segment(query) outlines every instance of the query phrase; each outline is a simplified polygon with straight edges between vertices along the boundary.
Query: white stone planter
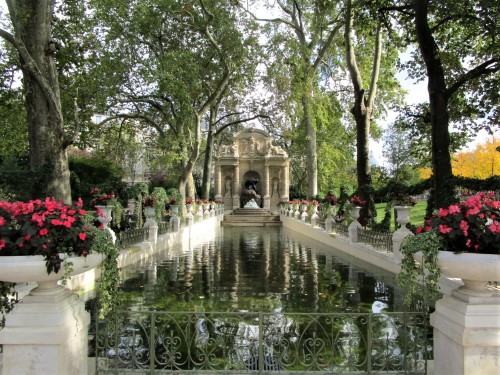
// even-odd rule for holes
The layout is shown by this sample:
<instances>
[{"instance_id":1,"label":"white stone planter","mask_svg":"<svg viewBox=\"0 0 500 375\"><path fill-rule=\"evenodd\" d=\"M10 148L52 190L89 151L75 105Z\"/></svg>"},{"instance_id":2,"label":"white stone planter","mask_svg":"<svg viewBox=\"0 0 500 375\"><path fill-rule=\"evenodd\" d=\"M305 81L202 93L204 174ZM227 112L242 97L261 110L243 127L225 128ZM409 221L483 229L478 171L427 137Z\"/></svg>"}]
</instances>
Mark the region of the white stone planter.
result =
<instances>
[{"instance_id":1,"label":"white stone planter","mask_svg":"<svg viewBox=\"0 0 500 375\"><path fill-rule=\"evenodd\" d=\"M99 206L95 206L98 211L98 216L97 220L102 224L104 230L107 230L110 234L112 238L113 243L117 242L116 241L116 235L114 231L109 227L109 224L112 220L112 210L115 206L103 206L97 205Z\"/></svg>"},{"instance_id":2,"label":"white stone planter","mask_svg":"<svg viewBox=\"0 0 500 375\"><path fill-rule=\"evenodd\" d=\"M360 215L360 213L361 207L355 206L357 207L353 207L351 213L352 218L357 221L359 219Z\"/></svg>"},{"instance_id":3,"label":"white stone planter","mask_svg":"<svg viewBox=\"0 0 500 375\"><path fill-rule=\"evenodd\" d=\"M103 225L104 229L107 229L109 224L112 220L112 210L115 206L104 206L98 205L94 207L98 210L98 216L97 220Z\"/></svg>"},{"instance_id":4,"label":"white stone planter","mask_svg":"<svg viewBox=\"0 0 500 375\"><path fill-rule=\"evenodd\" d=\"M179 206L177 205L170 205L171 211L172 211L172 215L177 216L179 215Z\"/></svg>"},{"instance_id":5,"label":"white stone planter","mask_svg":"<svg viewBox=\"0 0 500 375\"><path fill-rule=\"evenodd\" d=\"M64 274L64 261L60 271L56 273L47 274L47 268L43 255L34 255L32 256L12 256L0 257L0 280L4 281L17 283L26 282L38 282L38 287L32 290L32 295L42 291L46 294L51 290L57 290L63 288L57 284ZM72 262L73 271L69 275L71 276L77 275L97 267L103 261L103 255L97 254L90 254L86 257L81 256L69 257L65 254L61 254L60 257Z\"/></svg>"},{"instance_id":6,"label":"white stone planter","mask_svg":"<svg viewBox=\"0 0 500 375\"><path fill-rule=\"evenodd\" d=\"M153 206L149 206L145 207L145 214L147 218L154 219L156 215L155 207Z\"/></svg>"},{"instance_id":7,"label":"white stone planter","mask_svg":"<svg viewBox=\"0 0 500 375\"><path fill-rule=\"evenodd\" d=\"M397 222L403 227L405 227L410 221L410 216L411 206L395 206L394 209L396 210L397 214Z\"/></svg>"},{"instance_id":8,"label":"white stone planter","mask_svg":"<svg viewBox=\"0 0 500 375\"><path fill-rule=\"evenodd\" d=\"M462 279L464 286L460 287L459 291L465 294L475 296L485 296L493 294L484 288L488 281L500 281L500 255L496 254L464 253L456 253L448 251L439 251L438 258L438 265L441 269L444 275L449 277Z\"/></svg>"}]
</instances>

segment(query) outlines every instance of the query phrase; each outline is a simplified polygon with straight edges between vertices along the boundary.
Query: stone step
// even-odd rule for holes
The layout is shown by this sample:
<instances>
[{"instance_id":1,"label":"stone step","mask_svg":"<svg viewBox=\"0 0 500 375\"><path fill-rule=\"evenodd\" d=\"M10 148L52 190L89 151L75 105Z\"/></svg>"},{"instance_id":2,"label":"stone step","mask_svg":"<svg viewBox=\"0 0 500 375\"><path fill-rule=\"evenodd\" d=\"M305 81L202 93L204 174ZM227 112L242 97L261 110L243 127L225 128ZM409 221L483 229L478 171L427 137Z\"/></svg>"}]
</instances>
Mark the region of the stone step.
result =
<instances>
[{"instance_id":1,"label":"stone step","mask_svg":"<svg viewBox=\"0 0 500 375\"><path fill-rule=\"evenodd\" d=\"M280 217L276 215L260 216L250 216L225 215L223 221L240 222L245 222L260 221L265 222L276 221L280 221Z\"/></svg>"},{"instance_id":2,"label":"stone step","mask_svg":"<svg viewBox=\"0 0 500 375\"><path fill-rule=\"evenodd\" d=\"M280 216L271 214L270 212L264 209L260 208L240 208L235 210L230 214L225 214L223 219L220 225L229 226L279 226L282 224L280 220Z\"/></svg>"}]
</instances>

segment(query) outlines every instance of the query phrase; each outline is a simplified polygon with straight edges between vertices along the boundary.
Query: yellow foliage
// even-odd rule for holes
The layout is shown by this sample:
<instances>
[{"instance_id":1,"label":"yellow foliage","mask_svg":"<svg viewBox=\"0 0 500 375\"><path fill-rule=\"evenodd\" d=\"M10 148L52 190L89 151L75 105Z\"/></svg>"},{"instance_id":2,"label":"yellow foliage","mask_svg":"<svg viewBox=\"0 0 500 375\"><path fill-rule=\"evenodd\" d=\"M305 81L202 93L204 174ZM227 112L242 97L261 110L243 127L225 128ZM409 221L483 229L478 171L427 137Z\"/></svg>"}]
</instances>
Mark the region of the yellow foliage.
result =
<instances>
[{"instance_id":1,"label":"yellow foliage","mask_svg":"<svg viewBox=\"0 0 500 375\"><path fill-rule=\"evenodd\" d=\"M425 179L431 178L432 172L431 168L419 168L418 171L420 175L420 178Z\"/></svg>"},{"instance_id":2,"label":"yellow foliage","mask_svg":"<svg viewBox=\"0 0 500 375\"><path fill-rule=\"evenodd\" d=\"M485 179L495 175L500 175L500 152L495 149L500 146L500 141L497 137L492 139L487 141L483 144L478 145L473 151L461 152L453 155L452 164L453 175L459 176Z\"/></svg>"}]
</instances>

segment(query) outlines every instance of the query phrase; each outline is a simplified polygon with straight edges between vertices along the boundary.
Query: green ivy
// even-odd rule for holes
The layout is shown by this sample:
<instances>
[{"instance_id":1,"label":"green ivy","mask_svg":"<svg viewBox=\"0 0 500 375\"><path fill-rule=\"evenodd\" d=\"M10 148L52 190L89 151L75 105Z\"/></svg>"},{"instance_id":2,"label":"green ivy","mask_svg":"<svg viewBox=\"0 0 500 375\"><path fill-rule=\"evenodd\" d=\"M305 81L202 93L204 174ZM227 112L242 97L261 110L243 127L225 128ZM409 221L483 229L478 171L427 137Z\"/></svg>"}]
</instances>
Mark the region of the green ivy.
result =
<instances>
[{"instance_id":1,"label":"green ivy","mask_svg":"<svg viewBox=\"0 0 500 375\"><path fill-rule=\"evenodd\" d=\"M92 248L94 251L103 255L103 261L101 275L98 288L99 310L99 316L101 319L113 314L119 306L119 279L118 266L119 248L118 244L114 244L112 240L111 235L108 231L93 227L95 236Z\"/></svg>"},{"instance_id":2,"label":"green ivy","mask_svg":"<svg viewBox=\"0 0 500 375\"><path fill-rule=\"evenodd\" d=\"M434 301L440 296L438 282L441 275L441 270L437 263L438 250L442 247L441 241L434 231L427 231L414 236L408 236L403 243L400 250L403 257L401 261L401 270L396 277L397 283L405 289L405 305L411 305L415 296L422 296L426 302ZM421 252L423 256L423 260L422 264L415 261L414 256L417 252Z\"/></svg>"}]
</instances>

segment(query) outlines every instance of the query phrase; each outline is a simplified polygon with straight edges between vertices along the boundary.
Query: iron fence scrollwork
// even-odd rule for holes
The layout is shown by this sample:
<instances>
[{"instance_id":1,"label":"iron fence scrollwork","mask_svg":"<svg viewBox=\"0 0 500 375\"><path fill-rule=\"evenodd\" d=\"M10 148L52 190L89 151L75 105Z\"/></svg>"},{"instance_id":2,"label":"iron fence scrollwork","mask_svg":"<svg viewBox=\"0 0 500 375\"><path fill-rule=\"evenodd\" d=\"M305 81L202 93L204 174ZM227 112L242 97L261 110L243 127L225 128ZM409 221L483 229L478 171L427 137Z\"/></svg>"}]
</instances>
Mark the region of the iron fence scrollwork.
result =
<instances>
[{"instance_id":1,"label":"iron fence scrollwork","mask_svg":"<svg viewBox=\"0 0 500 375\"><path fill-rule=\"evenodd\" d=\"M123 248L145 241L149 239L149 227L143 227L145 228L131 229L127 230L119 233L118 235L120 243L120 247Z\"/></svg>"},{"instance_id":2,"label":"iron fence scrollwork","mask_svg":"<svg viewBox=\"0 0 500 375\"><path fill-rule=\"evenodd\" d=\"M252 373L264 374L273 371L285 371L292 374L312 372L345 373L372 373L425 375L427 366L426 361L433 355L428 341L428 315L421 312L389 313L333 313L329 314L299 313L245 313L187 312L130 311L119 313L119 319L113 323L98 321L95 344L97 374L136 373L146 374L171 373L215 373L219 374Z\"/></svg>"},{"instance_id":3,"label":"iron fence scrollwork","mask_svg":"<svg viewBox=\"0 0 500 375\"><path fill-rule=\"evenodd\" d=\"M387 252L393 252L393 248L392 233L388 232L381 232L375 231L368 229L362 228L358 228L358 242L363 242L373 246L375 248L383 250Z\"/></svg>"}]
</instances>

